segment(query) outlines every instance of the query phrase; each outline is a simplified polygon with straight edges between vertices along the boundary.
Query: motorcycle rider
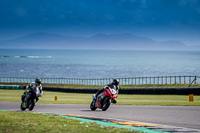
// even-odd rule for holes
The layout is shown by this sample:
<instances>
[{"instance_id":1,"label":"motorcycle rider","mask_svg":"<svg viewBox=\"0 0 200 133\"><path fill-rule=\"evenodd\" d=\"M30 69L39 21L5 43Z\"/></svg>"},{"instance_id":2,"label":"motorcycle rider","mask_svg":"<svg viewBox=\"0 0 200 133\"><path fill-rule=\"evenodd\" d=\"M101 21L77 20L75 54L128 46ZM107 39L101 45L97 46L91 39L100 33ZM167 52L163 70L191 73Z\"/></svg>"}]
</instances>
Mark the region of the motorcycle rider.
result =
<instances>
[{"instance_id":1,"label":"motorcycle rider","mask_svg":"<svg viewBox=\"0 0 200 133\"><path fill-rule=\"evenodd\" d=\"M95 102L99 94L103 92L103 91L108 89L110 87L108 86L115 85L117 93L118 96L119 90L119 80L118 79L114 79L112 83L110 83L102 88L103 89L99 89L95 95L94 99L95 97ZM117 101L118 100L114 99L113 98L112 103L117 103Z\"/></svg>"},{"instance_id":2,"label":"motorcycle rider","mask_svg":"<svg viewBox=\"0 0 200 133\"><path fill-rule=\"evenodd\" d=\"M22 103L23 101L23 106L25 106L25 103L28 99L29 98L28 93L30 89L38 87L39 91L39 97L36 98L36 103L38 101L40 96L42 96L43 92L42 90L41 79L40 78L36 78L35 80L36 81L27 86L26 87L25 91L21 97Z\"/></svg>"}]
</instances>

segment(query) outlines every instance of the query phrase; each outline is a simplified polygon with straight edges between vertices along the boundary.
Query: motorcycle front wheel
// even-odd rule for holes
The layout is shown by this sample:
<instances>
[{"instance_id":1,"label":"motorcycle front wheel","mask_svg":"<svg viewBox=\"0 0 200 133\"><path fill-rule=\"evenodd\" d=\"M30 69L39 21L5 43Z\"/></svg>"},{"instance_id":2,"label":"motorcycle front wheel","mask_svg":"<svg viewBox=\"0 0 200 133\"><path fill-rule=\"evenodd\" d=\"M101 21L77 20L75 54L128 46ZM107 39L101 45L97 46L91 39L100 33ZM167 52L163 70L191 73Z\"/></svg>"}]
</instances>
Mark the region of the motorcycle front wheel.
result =
<instances>
[{"instance_id":1,"label":"motorcycle front wheel","mask_svg":"<svg viewBox=\"0 0 200 133\"><path fill-rule=\"evenodd\" d=\"M22 102L20 107L22 111L26 110L26 107L23 107L23 103Z\"/></svg>"},{"instance_id":2,"label":"motorcycle front wheel","mask_svg":"<svg viewBox=\"0 0 200 133\"><path fill-rule=\"evenodd\" d=\"M36 101L35 99L30 99L29 104L29 111L32 111L35 105Z\"/></svg>"},{"instance_id":3,"label":"motorcycle front wheel","mask_svg":"<svg viewBox=\"0 0 200 133\"><path fill-rule=\"evenodd\" d=\"M105 99L102 107L102 111L106 111L109 107L111 103L111 99Z\"/></svg>"}]
</instances>

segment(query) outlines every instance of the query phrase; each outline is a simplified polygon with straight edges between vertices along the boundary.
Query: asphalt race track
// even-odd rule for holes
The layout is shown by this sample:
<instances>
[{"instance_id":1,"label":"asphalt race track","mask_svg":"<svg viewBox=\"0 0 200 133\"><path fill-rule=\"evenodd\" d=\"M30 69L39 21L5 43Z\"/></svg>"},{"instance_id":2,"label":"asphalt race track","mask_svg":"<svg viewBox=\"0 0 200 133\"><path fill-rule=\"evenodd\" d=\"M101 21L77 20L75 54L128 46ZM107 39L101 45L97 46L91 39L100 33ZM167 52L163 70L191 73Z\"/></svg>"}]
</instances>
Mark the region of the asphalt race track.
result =
<instances>
[{"instance_id":1,"label":"asphalt race track","mask_svg":"<svg viewBox=\"0 0 200 133\"><path fill-rule=\"evenodd\" d=\"M41 112L58 114L67 115L72 115L91 116L99 118L113 119L118 120L135 121L149 123L159 124L173 126L188 128L193 129L200 129L200 106L148 106L126 105L111 105L109 109L106 111L100 111L102 110L98 109L95 111L91 111L89 107L89 105L71 104L40 104L38 102L33 110L33 112ZM6 102L0 102L0 110L19 111L20 111L20 103Z\"/></svg>"}]
</instances>

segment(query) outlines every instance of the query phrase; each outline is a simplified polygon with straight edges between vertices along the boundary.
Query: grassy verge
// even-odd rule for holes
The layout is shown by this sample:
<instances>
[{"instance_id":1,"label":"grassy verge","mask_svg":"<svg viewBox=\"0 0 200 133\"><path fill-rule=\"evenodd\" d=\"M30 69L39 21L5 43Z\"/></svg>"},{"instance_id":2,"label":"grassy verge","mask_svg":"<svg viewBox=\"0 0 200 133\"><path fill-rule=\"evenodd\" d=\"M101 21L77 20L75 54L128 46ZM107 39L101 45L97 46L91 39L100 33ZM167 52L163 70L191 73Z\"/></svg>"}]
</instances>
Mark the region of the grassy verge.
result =
<instances>
[{"instance_id":1,"label":"grassy verge","mask_svg":"<svg viewBox=\"0 0 200 133\"><path fill-rule=\"evenodd\" d=\"M47 115L49 116L38 114L25 113L17 112L8 112L0 111L0 129L1 133L23 133L21 132L28 133L60 133L69 132L78 133L82 132L86 133L95 132L103 132L107 133L113 132L122 133L127 132L138 133L138 132L125 129L122 129L110 127L104 127L99 125L95 123L84 123L77 120L71 119L62 118L62 117L54 115Z\"/></svg>"},{"instance_id":2,"label":"grassy verge","mask_svg":"<svg viewBox=\"0 0 200 133\"><path fill-rule=\"evenodd\" d=\"M200 106L200 96L194 96L194 102L189 102L189 96L187 95L131 95L125 94L127 95L121 94L119 94L117 99L118 103L116 104L121 105L158 105L177 106ZM44 91L44 93L42 97L40 99L38 103L42 103L61 104L90 104L92 100L92 94L86 94L70 93L54 92ZM23 93L23 90L8 90L0 89L0 101L15 102L20 102L21 98L21 94ZM54 97L56 96L58 97L58 101L54 101Z\"/></svg>"},{"instance_id":3,"label":"grassy verge","mask_svg":"<svg viewBox=\"0 0 200 133\"><path fill-rule=\"evenodd\" d=\"M190 85L188 84L154 84L156 85L152 84L148 84L144 85L120 85L120 89L138 88L168 88L172 87L170 88L175 87L187 87ZM56 84L42 83L42 86L45 87L52 87L67 88L96 88L98 89L103 87L103 85L88 85L72 84ZM11 85L19 85L26 86L29 84L27 83L8 83L0 82L0 84ZM189 87L200 87L200 84L193 84Z\"/></svg>"}]
</instances>

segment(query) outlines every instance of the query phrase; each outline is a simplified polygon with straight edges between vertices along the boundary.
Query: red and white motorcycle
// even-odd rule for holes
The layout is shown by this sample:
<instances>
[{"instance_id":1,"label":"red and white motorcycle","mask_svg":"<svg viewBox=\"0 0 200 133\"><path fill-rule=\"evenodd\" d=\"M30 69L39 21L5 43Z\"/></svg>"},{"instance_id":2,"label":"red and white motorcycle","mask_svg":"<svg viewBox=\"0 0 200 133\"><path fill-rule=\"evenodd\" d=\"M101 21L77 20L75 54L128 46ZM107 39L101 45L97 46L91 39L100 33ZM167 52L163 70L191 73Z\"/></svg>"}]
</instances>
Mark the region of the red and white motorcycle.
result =
<instances>
[{"instance_id":1,"label":"red and white motorcycle","mask_svg":"<svg viewBox=\"0 0 200 133\"><path fill-rule=\"evenodd\" d=\"M93 93L93 100L90 106L90 108L93 112L94 111L98 108L103 110L101 111L106 111L109 107L111 103L111 101L112 101L117 97L117 93L116 86L114 85L112 85L108 87L109 88L105 90L97 96L96 100L95 101L95 96Z\"/></svg>"}]
</instances>

